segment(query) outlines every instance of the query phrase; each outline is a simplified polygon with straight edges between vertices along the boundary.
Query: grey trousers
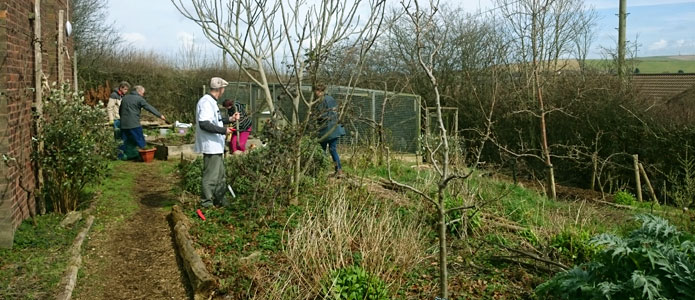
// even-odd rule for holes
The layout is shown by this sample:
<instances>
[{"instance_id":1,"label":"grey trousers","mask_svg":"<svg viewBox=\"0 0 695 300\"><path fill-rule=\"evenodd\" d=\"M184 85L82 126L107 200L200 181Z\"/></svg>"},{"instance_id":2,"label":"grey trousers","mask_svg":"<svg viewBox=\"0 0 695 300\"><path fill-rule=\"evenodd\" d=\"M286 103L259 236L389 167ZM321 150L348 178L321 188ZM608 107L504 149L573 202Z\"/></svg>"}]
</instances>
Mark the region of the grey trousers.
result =
<instances>
[{"instance_id":1,"label":"grey trousers","mask_svg":"<svg viewBox=\"0 0 695 300\"><path fill-rule=\"evenodd\" d=\"M204 207L210 207L214 205L223 206L228 205L225 199L226 187L226 183L224 162L222 154L204 154L202 181L202 194L201 205Z\"/></svg>"}]
</instances>

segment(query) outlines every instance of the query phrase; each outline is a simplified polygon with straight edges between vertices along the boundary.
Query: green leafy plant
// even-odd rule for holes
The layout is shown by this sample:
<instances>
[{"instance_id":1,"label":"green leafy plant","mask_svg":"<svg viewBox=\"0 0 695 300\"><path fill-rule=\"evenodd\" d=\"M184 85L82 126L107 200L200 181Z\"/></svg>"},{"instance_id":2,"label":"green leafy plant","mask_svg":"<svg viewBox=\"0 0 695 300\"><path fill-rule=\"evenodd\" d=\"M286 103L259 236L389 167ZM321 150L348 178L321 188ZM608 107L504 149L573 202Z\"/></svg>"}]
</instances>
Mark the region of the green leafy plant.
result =
<instances>
[{"instance_id":1,"label":"green leafy plant","mask_svg":"<svg viewBox=\"0 0 695 300\"><path fill-rule=\"evenodd\" d=\"M614 196L614 202L618 204L627 205L631 205L635 204L636 201L635 196L628 192L624 191L618 191Z\"/></svg>"},{"instance_id":2,"label":"green leafy plant","mask_svg":"<svg viewBox=\"0 0 695 300\"><path fill-rule=\"evenodd\" d=\"M539 243L539 239L535 232L531 229L529 228L525 228L525 229L519 232L519 235L525 239L531 244L534 245L538 245Z\"/></svg>"},{"instance_id":3,"label":"green leafy plant","mask_svg":"<svg viewBox=\"0 0 695 300\"><path fill-rule=\"evenodd\" d=\"M196 195L199 195L201 192L202 176L203 158L197 158L193 161L182 160L178 165L178 171L180 175L181 181L181 185L184 190Z\"/></svg>"},{"instance_id":4,"label":"green leafy plant","mask_svg":"<svg viewBox=\"0 0 695 300\"><path fill-rule=\"evenodd\" d=\"M80 94L71 90L68 84L61 87L53 87L45 102L43 118L39 119L42 129L34 141L33 159L39 168L43 170L44 184L39 197L56 212L65 213L77 209L80 197L86 185L98 183L104 175L107 170L108 159L116 157L116 146L111 127L102 125L106 119L106 113L102 105L91 106L84 104L84 100ZM42 141L44 147L39 147Z\"/></svg>"},{"instance_id":5,"label":"green leafy plant","mask_svg":"<svg viewBox=\"0 0 695 300\"><path fill-rule=\"evenodd\" d=\"M458 209L452 211L447 214L446 222L448 223L447 229L450 234L461 235L467 232L471 232L481 226L482 220L480 212L476 210L469 210ZM463 202L460 198L448 197L445 200L445 205L446 209L451 209L464 206Z\"/></svg>"},{"instance_id":6,"label":"green leafy plant","mask_svg":"<svg viewBox=\"0 0 695 300\"><path fill-rule=\"evenodd\" d=\"M668 190L668 194L679 208L692 206L695 200L695 157L690 156L686 150L685 156L679 156L678 159L679 167L677 171L668 175L668 180L672 186L672 188Z\"/></svg>"},{"instance_id":7,"label":"green leafy plant","mask_svg":"<svg viewBox=\"0 0 695 300\"><path fill-rule=\"evenodd\" d=\"M293 160L296 150L292 147L298 143L294 139L299 138L288 128L276 128L267 124L261 134L261 139L267 141L267 146L252 150L243 155L231 156L226 162L227 178L234 189L242 196L251 196L258 202L270 202L289 194L293 167ZM304 137L300 144L303 177L299 184L304 188L315 187L315 180L321 180L331 161L323 152L317 141Z\"/></svg>"},{"instance_id":8,"label":"green leafy plant","mask_svg":"<svg viewBox=\"0 0 695 300\"><path fill-rule=\"evenodd\" d=\"M565 228L563 231L552 237L550 244L550 246L557 250L562 255L570 259L575 263L581 263L589 261L594 256L598 250L596 246L590 243L591 236L588 231L574 228Z\"/></svg>"},{"instance_id":9,"label":"green leafy plant","mask_svg":"<svg viewBox=\"0 0 695 300\"><path fill-rule=\"evenodd\" d=\"M601 234L592 239L591 244L602 248L592 261L578 266L551 279L536 288L536 295L543 299L691 299L695 292L695 243L669 223L665 219L651 215L637 215L637 219L642 222L641 227L633 231L626 237L620 237L610 234Z\"/></svg>"},{"instance_id":10,"label":"green leafy plant","mask_svg":"<svg viewBox=\"0 0 695 300\"><path fill-rule=\"evenodd\" d=\"M334 271L330 276L330 279L325 281L322 287L323 299L344 300L363 300L361 299L375 300L390 299L388 290L381 279L368 273L362 268L358 266L351 266Z\"/></svg>"}]
</instances>

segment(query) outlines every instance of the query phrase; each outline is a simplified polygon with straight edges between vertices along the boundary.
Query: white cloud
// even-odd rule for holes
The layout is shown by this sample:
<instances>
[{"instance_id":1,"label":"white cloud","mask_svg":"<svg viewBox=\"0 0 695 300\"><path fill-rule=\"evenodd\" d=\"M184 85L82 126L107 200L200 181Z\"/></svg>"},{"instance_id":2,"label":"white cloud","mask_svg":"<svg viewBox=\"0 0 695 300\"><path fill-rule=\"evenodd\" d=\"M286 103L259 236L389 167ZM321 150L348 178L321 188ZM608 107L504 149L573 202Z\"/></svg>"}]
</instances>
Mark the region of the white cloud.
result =
<instances>
[{"instance_id":1,"label":"white cloud","mask_svg":"<svg viewBox=\"0 0 695 300\"><path fill-rule=\"evenodd\" d=\"M120 35L123 40L127 43L135 45L139 45L144 43L147 39L143 34L136 32L131 32L129 33L121 33Z\"/></svg>"},{"instance_id":2,"label":"white cloud","mask_svg":"<svg viewBox=\"0 0 695 300\"><path fill-rule=\"evenodd\" d=\"M648 48L648 49L653 51L656 50L660 50L664 49L668 47L668 41L662 39L658 41L651 44Z\"/></svg>"},{"instance_id":3,"label":"white cloud","mask_svg":"<svg viewBox=\"0 0 695 300\"><path fill-rule=\"evenodd\" d=\"M195 41L195 36L188 32L184 32L182 31L177 33L177 39L182 46L186 49L190 48L194 45Z\"/></svg>"}]
</instances>

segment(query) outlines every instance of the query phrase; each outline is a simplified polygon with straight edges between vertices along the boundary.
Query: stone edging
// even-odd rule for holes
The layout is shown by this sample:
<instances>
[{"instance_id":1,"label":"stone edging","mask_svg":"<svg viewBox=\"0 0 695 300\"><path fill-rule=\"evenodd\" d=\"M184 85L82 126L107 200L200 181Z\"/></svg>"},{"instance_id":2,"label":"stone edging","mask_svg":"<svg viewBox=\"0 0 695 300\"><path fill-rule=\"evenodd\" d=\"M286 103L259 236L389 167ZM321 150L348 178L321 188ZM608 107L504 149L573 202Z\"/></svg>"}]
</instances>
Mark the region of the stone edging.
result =
<instances>
[{"instance_id":1,"label":"stone edging","mask_svg":"<svg viewBox=\"0 0 695 300\"><path fill-rule=\"evenodd\" d=\"M195 295L195 299L207 299L209 295L217 284L216 278L208 272L204 263L193 247L193 243L189 234L190 222L178 205L172 207L171 217L175 239L175 243L178 249L178 253L181 258L190 283Z\"/></svg>"},{"instance_id":2,"label":"stone edging","mask_svg":"<svg viewBox=\"0 0 695 300\"><path fill-rule=\"evenodd\" d=\"M81 247L94 221L95 217L91 214L87 220L85 226L76 237L70 250L71 258L65 275L61 281L61 285L63 289L56 298L58 300L67 300L71 299L73 291L77 282L78 271L82 264Z\"/></svg>"}]
</instances>

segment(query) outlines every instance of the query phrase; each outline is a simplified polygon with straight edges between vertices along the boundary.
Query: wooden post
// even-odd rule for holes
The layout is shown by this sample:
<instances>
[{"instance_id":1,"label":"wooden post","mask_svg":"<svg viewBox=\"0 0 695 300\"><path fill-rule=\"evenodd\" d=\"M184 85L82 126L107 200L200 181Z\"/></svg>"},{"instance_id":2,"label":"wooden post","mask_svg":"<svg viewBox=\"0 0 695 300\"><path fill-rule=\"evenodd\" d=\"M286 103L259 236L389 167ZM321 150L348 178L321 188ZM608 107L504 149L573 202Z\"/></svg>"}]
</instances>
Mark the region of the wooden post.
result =
<instances>
[{"instance_id":1,"label":"wooden post","mask_svg":"<svg viewBox=\"0 0 695 300\"><path fill-rule=\"evenodd\" d=\"M591 188L592 191L595 190L595 184L597 175L598 167L598 155L595 151L592 155L592 161L593 167L592 171Z\"/></svg>"},{"instance_id":2,"label":"wooden post","mask_svg":"<svg viewBox=\"0 0 695 300\"><path fill-rule=\"evenodd\" d=\"M656 203L658 203L658 200L654 190L652 186L645 170L642 164L640 162L639 164L639 168L641 173L644 178L649 190L652 197L652 200Z\"/></svg>"},{"instance_id":3,"label":"wooden post","mask_svg":"<svg viewBox=\"0 0 695 300\"><path fill-rule=\"evenodd\" d=\"M78 82L78 78L77 59L77 52L75 51L73 51L73 80L74 90L75 92L79 90Z\"/></svg>"},{"instance_id":4,"label":"wooden post","mask_svg":"<svg viewBox=\"0 0 695 300\"><path fill-rule=\"evenodd\" d=\"M72 59L73 65L72 69L73 73L73 87L75 92L79 91L78 80L77 58L77 52L75 49L74 37L73 39L73 52ZM70 1L68 0L66 2L66 10L67 8L66 18L69 22L70 20Z\"/></svg>"},{"instance_id":5,"label":"wooden post","mask_svg":"<svg viewBox=\"0 0 695 300\"><path fill-rule=\"evenodd\" d=\"M35 107L37 116L36 123L37 136L41 136L43 129L43 88L42 55L41 46L42 42L41 19L41 0L34 0L34 12L35 16L34 21L34 63L35 97ZM36 164L37 170L37 178L38 184L37 188L40 192L43 187L44 183L43 171L40 164ZM37 207L41 215L45 214L46 210L44 203L37 199ZM44 142L42 138L39 138L37 150L39 154L44 152Z\"/></svg>"},{"instance_id":6,"label":"wooden post","mask_svg":"<svg viewBox=\"0 0 695 300\"><path fill-rule=\"evenodd\" d=\"M634 155L633 156L634 167L635 177L635 185L637 198L639 202L643 201L641 185L638 155L636 154Z\"/></svg>"},{"instance_id":7,"label":"wooden post","mask_svg":"<svg viewBox=\"0 0 695 300\"><path fill-rule=\"evenodd\" d=\"M58 39L57 43L58 47L58 84L61 89L64 82L64 10L59 10L58 25Z\"/></svg>"}]
</instances>

